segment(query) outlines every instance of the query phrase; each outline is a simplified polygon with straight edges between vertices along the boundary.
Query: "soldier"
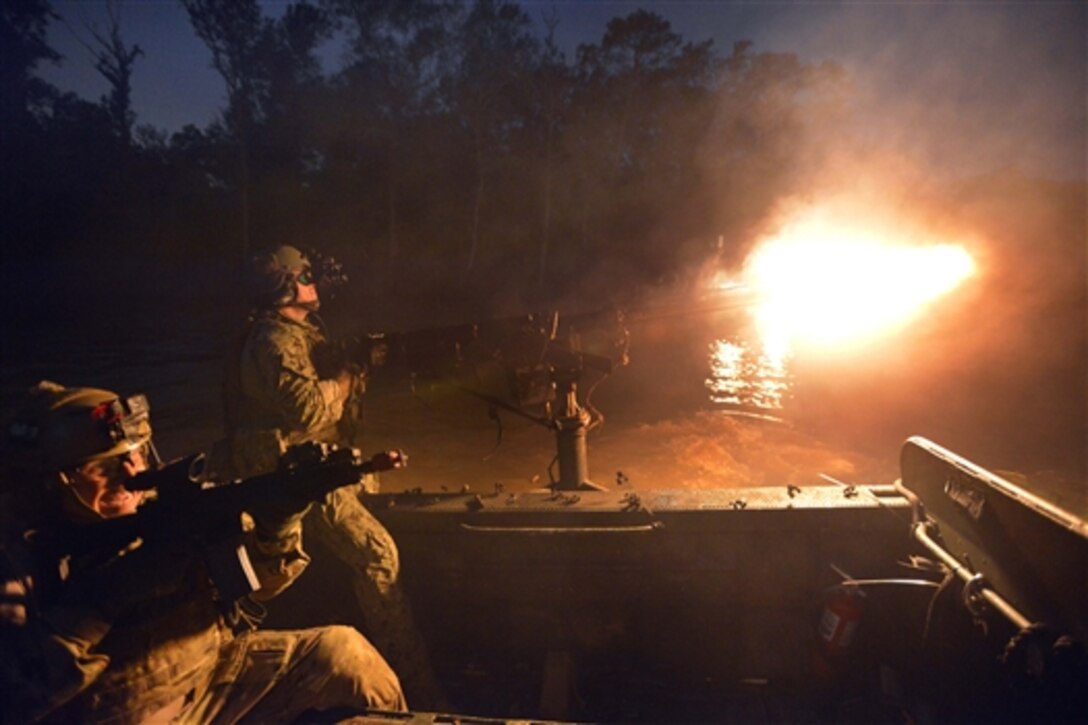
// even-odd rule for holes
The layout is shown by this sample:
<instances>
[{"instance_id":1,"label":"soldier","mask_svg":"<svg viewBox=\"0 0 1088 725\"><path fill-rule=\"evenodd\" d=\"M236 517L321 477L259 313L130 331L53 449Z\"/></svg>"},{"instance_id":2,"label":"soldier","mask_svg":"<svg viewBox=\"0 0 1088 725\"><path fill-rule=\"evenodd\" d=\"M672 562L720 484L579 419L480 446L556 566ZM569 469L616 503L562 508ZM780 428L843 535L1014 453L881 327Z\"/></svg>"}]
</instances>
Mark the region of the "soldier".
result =
<instances>
[{"instance_id":1,"label":"soldier","mask_svg":"<svg viewBox=\"0 0 1088 725\"><path fill-rule=\"evenodd\" d=\"M308 258L292 246L283 245L253 257L247 285L255 313L227 356L224 389L227 447L225 470L230 477L245 477L270 470L288 445L311 441L357 445L359 441L345 440L345 409L356 405L361 386L358 372L347 366L320 377L314 365L314 351L327 339L317 313L320 303L315 274ZM426 649L415 627L411 611L398 582L399 564L397 547L386 529L361 503L362 486L339 488L307 517L305 527L355 572L352 586L370 637L401 675L407 694L416 707L442 710L444 703L430 666Z\"/></svg>"},{"instance_id":2,"label":"soldier","mask_svg":"<svg viewBox=\"0 0 1088 725\"><path fill-rule=\"evenodd\" d=\"M228 607L210 581L207 552L181 536L146 542L137 539L123 547L57 546L55 533L73 535L104 519L120 519L135 512L144 494L125 488L153 453L148 406L143 395L121 400L114 392L90 388L67 388L43 380L30 394L3 432L5 543L0 552L0 722L21 723L44 718L68 722L187 722L290 721L306 712L348 708L407 709L397 677L372 645L351 627L324 627L293 631L249 631L235 637L226 620ZM260 586L254 596L261 600L276 595L301 573L309 560L302 550L300 519L306 503L276 500L251 515L255 525L245 536L245 546Z\"/></svg>"}]
</instances>

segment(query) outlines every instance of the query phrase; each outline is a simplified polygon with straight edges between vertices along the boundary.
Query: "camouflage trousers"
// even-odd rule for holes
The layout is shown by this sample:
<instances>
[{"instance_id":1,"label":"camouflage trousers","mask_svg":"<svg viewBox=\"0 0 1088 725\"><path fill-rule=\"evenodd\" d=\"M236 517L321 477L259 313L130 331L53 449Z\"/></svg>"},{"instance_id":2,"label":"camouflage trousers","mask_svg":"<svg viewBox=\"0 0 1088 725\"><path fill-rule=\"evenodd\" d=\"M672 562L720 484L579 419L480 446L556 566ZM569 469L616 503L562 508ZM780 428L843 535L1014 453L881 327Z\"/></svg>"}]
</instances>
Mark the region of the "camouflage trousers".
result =
<instances>
[{"instance_id":1,"label":"camouflage trousers","mask_svg":"<svg viewBox=\"0 0 1088 725\"><path fill-rule=\"evenodd\" d=\"M322 506L316 507L304 520L304 533L318 540L355 573L352 588L362 613L367 635L399 675L413 709L430 711L445 709L445 703L434 674L426 647L416 627L410 606L398 581L400 565L397 547L389 532L360 502L361 485L339 488L329 495Z\"/></svg>"},{"instance_id":2,"label":"camouflage trousers","mask_svg":"<svg viewBox=\"0 0 1088 725\"><path fill-rule=\"evenodd\" d=\"M301 630L278 631L274 630L246 632L225 645L208 685L177 713L161 713L153 720L210 723L248 723L291 722L306 712L339 709L359 709L407 710L407 706L396 675L374 647L355 629L345 626L327 626Z\"/></svg>"}]
</instances>

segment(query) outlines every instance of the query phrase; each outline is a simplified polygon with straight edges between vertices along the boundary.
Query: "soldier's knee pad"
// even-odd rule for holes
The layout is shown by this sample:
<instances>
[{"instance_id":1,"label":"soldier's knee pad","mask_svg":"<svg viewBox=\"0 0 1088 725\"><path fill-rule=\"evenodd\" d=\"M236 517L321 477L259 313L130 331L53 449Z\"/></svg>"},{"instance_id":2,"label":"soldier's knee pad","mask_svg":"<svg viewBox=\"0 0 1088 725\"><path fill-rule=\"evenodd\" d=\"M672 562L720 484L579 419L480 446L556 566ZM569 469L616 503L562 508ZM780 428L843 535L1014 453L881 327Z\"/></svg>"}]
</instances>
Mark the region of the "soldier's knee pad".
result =
<instances>
[{"instance_id":1,"label":"soldier's knee pad","mask_svg":"<svg viewBox=\"0 0 1088 725\"><path fill-rule=\"evenodd\" d=\"M361 633L352 627L343 625L330 625L321 628L321 632L315 644L314 655L336 676L351 676L367 666L379 654Z\"/></svg>"},{"instance_id":2,"label":"soldier's knee pad","mask_svg":"<svg viewBox=\"0 0 1088 725\"><path fill-rule=\"evenodd\" d=\"M369 707L394 710L406 709L403 693L397 676L379 653L362 634L352 627L341 625L331 625L322 628L315 645L314 656L318 658L329 679L329 689L336 689L338 685L362 696Z\"/></svg>"}]
</instances>

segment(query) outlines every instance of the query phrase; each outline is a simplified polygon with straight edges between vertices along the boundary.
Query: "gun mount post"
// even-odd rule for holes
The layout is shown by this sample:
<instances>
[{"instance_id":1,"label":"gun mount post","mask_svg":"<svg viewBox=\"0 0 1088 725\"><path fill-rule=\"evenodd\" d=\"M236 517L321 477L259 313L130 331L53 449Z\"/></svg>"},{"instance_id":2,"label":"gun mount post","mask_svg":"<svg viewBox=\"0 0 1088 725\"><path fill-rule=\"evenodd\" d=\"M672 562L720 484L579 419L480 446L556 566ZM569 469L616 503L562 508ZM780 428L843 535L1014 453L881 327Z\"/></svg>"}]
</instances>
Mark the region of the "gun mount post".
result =
<instances>
[{"instance_id":1,"label":"gun mount post","mask_svg":"<svg viewBox=\"0 0 1088 725\"><path fill-rule=\"evenodd\" d=\"M578 385L587 369L607 378L616 366L626 365L629 336L621 310L611 308L569 318L562 328L558 312L520 317L398 334L370 333L364 338L356 338L350 352L333 351L328 358L338 361L346 358L365 368L398 367L409 373L413 392L418 380L453 380L458 390L488 403L492 410L505 410L554 431L556 439L556 456L551 465L558 463L559 477L550 484L557 490L605 490L589 480L587 457L587 433L604 419L578 400ZM332 372L341 369L342 362L324 366ZM531 412L543 408L544 414Z\"/></svg>"},{"instance_id":2,"label":"gun mount post","mask_svg":"<svg viewBox=\"0 0 1088 725\"><path fill-rule=\"evenodd\" d=\"M555 485L556 490L605 490L600 486L589 481L586 439L590 421L590 413L577 401L577 373L573 371L557 371L555 372L556 394L561 406L553 420L556 436L556 443L559 472L559 478Z\"/></svg>"}]
</instances>

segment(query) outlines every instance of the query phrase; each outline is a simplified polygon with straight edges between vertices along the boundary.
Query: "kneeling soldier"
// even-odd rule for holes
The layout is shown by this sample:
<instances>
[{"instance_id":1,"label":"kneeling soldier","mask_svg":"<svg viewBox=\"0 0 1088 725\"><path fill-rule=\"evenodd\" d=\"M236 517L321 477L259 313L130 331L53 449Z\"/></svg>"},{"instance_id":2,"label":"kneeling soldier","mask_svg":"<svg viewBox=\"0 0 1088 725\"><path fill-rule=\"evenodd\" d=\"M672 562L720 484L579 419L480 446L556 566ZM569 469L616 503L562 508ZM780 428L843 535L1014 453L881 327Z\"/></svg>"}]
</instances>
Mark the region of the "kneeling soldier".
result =
<instances>
[{"instance_id":1,"label":"kneeling soldier","mask_svg":"<svg viewBox=\"0 0 1088 725\"><path fill-rule=\"evenodd\" d=\"M232 602L224 602L208 576L207 553L181 536L134 542L117 551L68 550L48 544L58 538L38 534L86 531L86 526L134 514L145 494L125 488L154 454L146 399L139 395L124 401L112 392L90 388L67 388L43 381L31 393L3 431L3 547L0 551L0 718L2 722L27 722L46 717L71 722L117 721L288 722L309 711L340 709L407 709L398 678L374 647L354 628L337 626L291 631L251 631L235 636L229 623ZM276 595L300 574L309 560L301 548L300 519L307 506L300 502L252 512L255 525L243 540L262 599Z\"/></svg>"}]
</instances>

